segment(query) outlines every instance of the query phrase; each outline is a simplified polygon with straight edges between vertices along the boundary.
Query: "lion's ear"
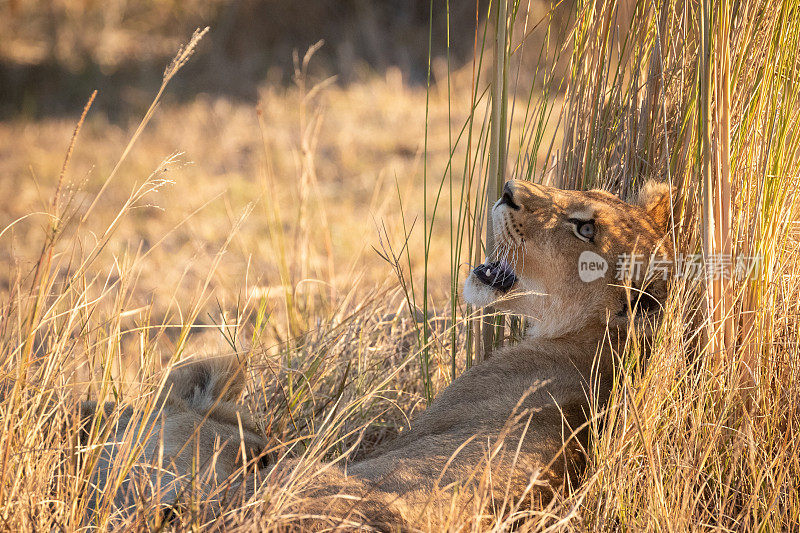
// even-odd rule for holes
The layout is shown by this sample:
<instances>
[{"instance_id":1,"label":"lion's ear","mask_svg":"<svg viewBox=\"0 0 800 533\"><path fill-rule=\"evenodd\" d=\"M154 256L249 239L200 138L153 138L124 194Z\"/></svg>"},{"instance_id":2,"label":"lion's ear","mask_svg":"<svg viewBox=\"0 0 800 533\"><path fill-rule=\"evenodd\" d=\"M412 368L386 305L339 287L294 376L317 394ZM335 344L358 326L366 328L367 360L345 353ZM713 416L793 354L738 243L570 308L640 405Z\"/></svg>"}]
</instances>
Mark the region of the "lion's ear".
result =
<instances>
[{"instance_id":1,"label":"lion's ear","mask_svg":"<svg viewBox=\"0 0 800 533\"><path fill-rule=\"evenodd\" d=\"M666 233L669 229L671 225L671 215L673 206L677 204L675 197L677 189L673 187L671 188L668 184L654 181L648 181L642 186L637 199L636 204L642 207L653 220L657 228L661 229Z\"/></svg>"},{"instance_id":2,"label":"lion's ear","mask_svg":"<svg viewBox=\"0 0 800 533\"><path fill-rule=\"evenodd\" d=\"M199 358L180 363L170 370L165 381L162 394L167 394L172 398L186 402L191 407L202 411L212 408L218 402L236 401L243 391L246 374L246 362L240 362L234 355L229 357Z\"/></svg>"}]
</instances>

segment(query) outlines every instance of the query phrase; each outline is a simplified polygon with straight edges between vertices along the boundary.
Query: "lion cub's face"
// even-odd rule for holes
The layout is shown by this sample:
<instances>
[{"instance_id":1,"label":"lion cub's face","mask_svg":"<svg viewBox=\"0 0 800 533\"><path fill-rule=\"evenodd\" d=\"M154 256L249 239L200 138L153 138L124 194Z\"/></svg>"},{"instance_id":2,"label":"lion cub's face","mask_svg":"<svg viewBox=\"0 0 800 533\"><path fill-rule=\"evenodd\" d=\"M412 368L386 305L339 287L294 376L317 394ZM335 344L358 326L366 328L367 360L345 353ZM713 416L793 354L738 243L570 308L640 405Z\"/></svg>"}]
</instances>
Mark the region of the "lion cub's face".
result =
<instances>
[{"instance_id":1,"label":"lion cub's face","mask_svg":"<svg viewBox=\"0 0 800 533\"><path fill-rule=\"evenodd\" d=\"M464 285L464 299L477 306L495 305L499 310L525 315L532 319L530 333L537 336L554 337L576 332L588 327L627 326L632 303L644 314L655 312L666 293L666 275L672 250L665 237L671 212L669 187L653 183L645 185L636 203L630 205L607 192L596 190L586 192L562 190L525 181L513 180L506 184L501 198L493 207L492 216L498 247L496 257L474 269Z\"/></svg>"},{"instance_id":2,"label":"lion cub's face","mask_svg":"<svg viewBox=\"0 0 800 533\"><path fill-rule=\"evenodd\" d=\"M213 506L234 483L239 483L250 468L257 467L267 443L248 411L236 403L244 389L245 367L234 357L194 359L177 365L168 372L159 398L151 405L121 407L113 403L84 402L80 405L81 449L88 454L85 459L92 469L89 496L88 517L93 517L104 501L109 502L124 515L134 510L145 500L155 501L160 505L173 506L183 498L199 491L206 500L206 506Z\"/></svg>"}]
</instances>

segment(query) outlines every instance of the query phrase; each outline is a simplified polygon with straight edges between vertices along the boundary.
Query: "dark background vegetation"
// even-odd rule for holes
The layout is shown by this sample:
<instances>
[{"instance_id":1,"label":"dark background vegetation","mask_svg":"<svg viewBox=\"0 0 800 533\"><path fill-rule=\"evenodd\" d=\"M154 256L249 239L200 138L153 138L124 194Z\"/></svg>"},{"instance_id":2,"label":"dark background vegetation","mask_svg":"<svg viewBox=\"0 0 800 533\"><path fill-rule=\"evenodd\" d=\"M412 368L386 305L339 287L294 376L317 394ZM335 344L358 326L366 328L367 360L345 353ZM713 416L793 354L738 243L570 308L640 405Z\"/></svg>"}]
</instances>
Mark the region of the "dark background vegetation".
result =
<instances>
[{"instance_id":1,"label":"dark background vegetation","mask_svg":"<svg viewBox=\"0 0 800 533\"><path fill-rule=\"evenodd\" d=\"M257 97L256 87L265 81L284 83L291 82L293 50L303 51L322 38L326 43L315 57L312 74L337 76L338 82L346 84L370 72L382 72L391 67L398 67L408 83L423 83L427 73L430 3L426 0L391 0L375 2L364 0L320 0L304 2L289 0L191 0L181 1L145 0L136 2L79 0L13 0L0 3L0 113L6 117L18 115L35 116L77 111L93 88L101 90L97 106L115 114L128 105L144 106L150 93L139 98L132 87L151 89L159 83L164 68L181 42L197 27L210 26L211 31L199 48L196 56L169 93L185 97L200 92L218 93L254 101ZM476 10L475 2L455 2L450 11L450 53L454 66L472 59ZM447 50L447 18L444 3L434 6L432 49L442 56ZM485 0L477 3L483 14Z\"/></svg>"},{"instance_id":2,"label":"dark background vegetation","mask_svg":"<svg viewBox=\"0 0 800 533\"><path fill-rule=\"evenodd\" d=\"M432 25L430 0L313 0L142 0L134 2L119 0L7 0L0 3L0 117L24 116L33 117L78 111L93 88L101 92L95 107L114 116L125 111L140 111L159 82L165 65L196 27L211 26L211 33L202 41L196 56L170 90L170 98L188 98L202 91L255 102L258 85L268 82L284 84L292 81L294 50L302 52L321 39L326 43L315 56L311 74L333 76L343 85L396 67L408 84L424 84L427 73L430 34L434 59L444 60L448 50L448 19L451 68L457 69L472 60L476 37L476 17L485 22L488 1L433 2ZM520 10L527 12L529 29L551 9L550 1L521 2ZM574 2L557 4L558 17L566 19ZM483 27L480 23L477 38L480 49ZM519 16L520 33L527 17ZM541 30L532 39L541 40Z\"/></svg>"}]
</instances>

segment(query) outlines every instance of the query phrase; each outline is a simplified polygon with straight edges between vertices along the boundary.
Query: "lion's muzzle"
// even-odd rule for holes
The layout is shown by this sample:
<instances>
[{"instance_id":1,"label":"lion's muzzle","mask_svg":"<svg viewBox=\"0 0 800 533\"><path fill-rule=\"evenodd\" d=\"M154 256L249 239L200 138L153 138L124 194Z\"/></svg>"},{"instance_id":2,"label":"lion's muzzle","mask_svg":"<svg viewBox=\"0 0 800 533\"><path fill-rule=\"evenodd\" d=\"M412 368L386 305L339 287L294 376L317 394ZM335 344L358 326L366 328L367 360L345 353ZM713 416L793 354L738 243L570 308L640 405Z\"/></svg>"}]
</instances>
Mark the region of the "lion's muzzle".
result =
<instances>
[{"instance_id":1,"label":"lion's muzzle","mask_svg":"<svg viewBox=\"0 0 800 533\"><path fill-rule=\"evenodd\" d=\"M487 262L476 267L473 271L474 276L483 283L501 292L508 292L517 281L517 277L514 272L512 267L506 262Z\"/></svg>"}]
</instances>

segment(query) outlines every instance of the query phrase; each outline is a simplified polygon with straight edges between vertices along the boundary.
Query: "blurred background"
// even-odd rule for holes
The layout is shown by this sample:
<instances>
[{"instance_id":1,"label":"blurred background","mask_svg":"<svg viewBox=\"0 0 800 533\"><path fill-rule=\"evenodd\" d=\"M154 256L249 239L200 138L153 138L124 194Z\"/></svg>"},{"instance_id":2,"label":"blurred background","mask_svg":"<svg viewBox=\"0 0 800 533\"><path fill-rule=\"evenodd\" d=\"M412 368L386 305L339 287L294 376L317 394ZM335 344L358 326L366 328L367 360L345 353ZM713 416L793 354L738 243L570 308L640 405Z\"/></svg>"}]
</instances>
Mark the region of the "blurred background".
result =
<instances>
[{"instance_id":1,"label":"blurred background","mask_svg":"<svg viewBox=\"0 0 800 533\"><path fill-rule=\"evenodd\" d=\"M200 93L223 95L241 101L256 102L260 84L289 84L293 76L292 54L324 39L325 45L317 54L310 71L316 76L335 76L342 86L395 70L406 84L420 85L426 82L430 35L434 63L444 61L449 52L451 67L457 69L473 60L477 30L485 20L489 1L441 3L418 0L323 0L304 2L281 0L145 0L137 2L122 0L4 0L0 5L0 109L4 118L19 116L36 117L77 112L93 88L101 93L95 105L112 115L134 111L149 104L149 91L159 83L165 65L195 28L210 26L212 31L199 48L195 58L171 89L172 98L192 99ZM536 1L520 3L531 17L519 16L520 26L527 20L529 28L550 10L550 2ZM562 2L553 14L563 17L570 11ZM443 75L441 65L433 73L434 79Z\"/></svg>"},{"instance_id":2,"label":"blurred background","mask_svg":"<svg viewBox=\"0 0 800 533\"><path fill-rule=\"evenodd\" d=\"M194 294L216 263L208 288L218 301L205 304L197 323L218 321L210 316L248 294L269 295L278 314L288 292L313 292L300 315L311 321L355 286L370 291L396 275L375 250L387 243L401 247L410 234L409 271L423 269L422 200L440 198L443 177L463 179L464 166L467 142L454 142L468 119L476 78L482 91L488 84L491 59L485 33L488 1L464 2L325 0L311 2L240 0L107 0L3 0L0 7L0 224L9 229L0 253L5 268L0 278L7 291L16 277L33 271L46 231L47 215L55 192L72 194L73 216L83 217L120 157L159 88L166 65L197 27L211 27L189 62L170 83L153 118L100 197L82 229L101 236L129 197L156 169L169 181L146 195L114 226L114 236L102 252L110 260L97 262L99 276L116 257L136 257L137 282L131 290L131 307L147 307L158 323L184 313L184 294ZM564 36L550 36L545 29L567 27L571 7L536 1L520 4L514 32L534 52L513 56L524 87L551 84L554 95L561 89L554 76L541 74L539 49L556 57ZM450 292L451 260L444 253L431 256L427 266L431 296L445 302ZM66 151L80 112L94 89L99 90L78 137L60 187ZM438 209L432 247L449 247L450 212ZM228 253L224 261L213 263L222 248ZM565 71L568 62L556 60L556 70ZM430 53L431 87L426 89Z\"/></svg>"}]
</instances>

